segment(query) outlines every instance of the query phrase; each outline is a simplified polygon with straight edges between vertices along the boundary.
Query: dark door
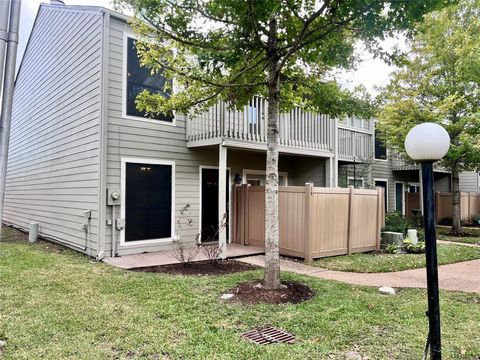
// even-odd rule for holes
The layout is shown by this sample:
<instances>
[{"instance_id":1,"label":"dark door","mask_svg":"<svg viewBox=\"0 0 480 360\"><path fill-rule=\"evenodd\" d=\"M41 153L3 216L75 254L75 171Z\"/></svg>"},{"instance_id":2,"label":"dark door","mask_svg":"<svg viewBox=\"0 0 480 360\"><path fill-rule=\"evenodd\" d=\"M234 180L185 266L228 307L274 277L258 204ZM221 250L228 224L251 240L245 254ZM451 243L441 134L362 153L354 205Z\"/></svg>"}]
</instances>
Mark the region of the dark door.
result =
<instances>
[{"instance_id":1,"label":"dark door","mask_svg":"<svg viewBox=\"0 0 480 360\"><path fill-rule=\"evenodd\" d=\"M201 211L202 209L201 230L201 236L202 242L214 241L218 241L218 234L217 232L219 224L218 213L218 183L219 179L218 174L218 169L202 168L202 183L201 187L202 195ZM227 169L226 195L227 203L226 207L227 211L227 227L222 231L226 231L227 237L228 239L229 191L228 181L229 177L229 172Z\"/></svg>"},{"instance_id":2,"label":"dark door","mask_svg":"<svg viewBox=\"0 0 480 360\"><path fill-rule=\"evenodd\" d=\"M404 187L403 183L395 183L395 210L401 213L403 213L403 199L404 193L403 189Z\"/></svg>"},{"instance_id":3,"label":"dark door","mask_svg":"<svg viewBox=\"0 0 480 360\"><path fill-rule=\"evenodd\" d=\"M125 230L125 242L156 239L169 238L172 236L172 165L167 165L132 163L126 163L126 193L125 216L126 223Z\"/></svg>"},{"instance_id":4,"label":"dark door","mask_svg":"<svg viewBox=\"0 0 480 360\"><path fill-rule=\"evenodd\" d=\"M387 195L388 193L387 182L382 180L375 180L375 187L383 187L384 189L384 200L385 212L387 212Z\"/></svg>"}]
</instances>

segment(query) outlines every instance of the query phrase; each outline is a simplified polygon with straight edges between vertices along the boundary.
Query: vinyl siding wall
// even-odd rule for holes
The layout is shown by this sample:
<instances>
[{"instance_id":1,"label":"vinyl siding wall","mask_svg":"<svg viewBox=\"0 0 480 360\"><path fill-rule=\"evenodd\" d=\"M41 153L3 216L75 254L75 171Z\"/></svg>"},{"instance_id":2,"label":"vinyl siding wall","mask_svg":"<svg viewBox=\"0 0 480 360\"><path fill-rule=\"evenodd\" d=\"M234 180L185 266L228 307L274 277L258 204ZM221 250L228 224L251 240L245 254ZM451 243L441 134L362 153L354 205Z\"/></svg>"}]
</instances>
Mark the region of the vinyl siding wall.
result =
<instances>
[{"instance_id":1,"label":"vinyl siding wall","mask_svg":"<svg viewBox=\"0 0 480 360\"><path fill-rule=\"evenodd\" d=\"M98 212L99 146L100 96L102 17L100 12L68 10L42 5L39 12L15 85L9 158L8 165L4 217L4 222L27 229L30 222L39 222L39 234L67 243L81 251L85 245L85 233L80 227L85 221L83 210L92 210L88 251L96 256L99 229Z\"/></svg>"},{"instance_id":2,"label":"vinyl siding wall","mask_svg":"<svg viewBox=\"0 0 480 360\"><path fill-rule=\"evenodd\" d=\"M479 192L479 176L477 172L465 172L460 174L460 187L461 191L468 192Z\"/></svg>"},{"instance_id":3,"label":"vinyl siding wall","mask_svg":"<svg viewBox=\"0 0 480 360\"><path fill-rule=\"evenodd\" d=\"M188 149L186 139L186 120L184 116L176 114L175 125L154 121L137 120L123 116L122 111L123 78L124 32L131 33L127 23L112 17L110 21L108 90L107 173L106 186L111 189L121 189L121 158L137 158L175 161L175 209L177 217L181 208L187 204L191 204L191 216L193 223L191 227L183 231L185 241L193 241L199 229L200 187L200 166L218 166L218 147ZM318 187L325 183L324 159L297 157L280 155L279 170L288 172L289 185L304 184L305 179L313 179ZM265 170L265 153L227 149L227 166L231 171L231 185L236 174L242 175L244 169ZM152 244L117 246L119 255L169 249L173 246L171 242ZM112 237L112 226L106 226L106 256L111 255ZM107 219L112 217L112 208L107 206L106 213Z\"/></svg>"}]
</instances>

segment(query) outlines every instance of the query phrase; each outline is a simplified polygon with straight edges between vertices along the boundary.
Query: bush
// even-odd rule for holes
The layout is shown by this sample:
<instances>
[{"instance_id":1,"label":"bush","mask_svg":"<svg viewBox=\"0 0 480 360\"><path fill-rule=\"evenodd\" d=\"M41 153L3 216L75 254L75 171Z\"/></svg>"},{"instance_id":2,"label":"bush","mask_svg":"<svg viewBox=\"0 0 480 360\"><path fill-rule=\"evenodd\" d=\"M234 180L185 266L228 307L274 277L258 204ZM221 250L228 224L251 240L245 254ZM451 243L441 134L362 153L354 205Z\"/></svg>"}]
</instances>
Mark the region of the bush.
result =
<instances>
[{"instance_id":1,"label":"bush","mask_svg":"<svg viewBox=\"0 0 480 360\"><path fill-rule=\"evenodd\" d=\"M471 223L476 226L480 225L480 214L476 214L471 217Z\"/></svg>"},{"instance_id":2,"label":"bush","mask_svg":"<svg viewBox=\"0 0 480 360\"><path fill-rule=\"evenodd\" d=\"M403 242L404 247L407 252L410 253L416 253L414 254L424 253L425 251L425 242L423 241L419 241L415 244L413 244L411 240L408 238L406 238Z\"/></svg>"},{"instance_id":3,"label":"bush","mask_svg":"<svg viewBox=\"0 0 480 360\"><path fill-rule=\"evenodd\" d=\"M409 219L405 217L399 212L391 212L386 215L385 225L382 231L386 231L402 233L404 236L407 234L407 230L415 227L413 222Z\"/></svg>"},{"instance_id":4,"label":"bush","mask_svg":"<svg viewBox=\"0 0 480 360\"><path fill-rule=\"evenodd\" d=\"M399 251L399 246L397 244L393 243L389 243L384 246L384 252L391 254L397 254Z\"/></svg>"}]
</instances>

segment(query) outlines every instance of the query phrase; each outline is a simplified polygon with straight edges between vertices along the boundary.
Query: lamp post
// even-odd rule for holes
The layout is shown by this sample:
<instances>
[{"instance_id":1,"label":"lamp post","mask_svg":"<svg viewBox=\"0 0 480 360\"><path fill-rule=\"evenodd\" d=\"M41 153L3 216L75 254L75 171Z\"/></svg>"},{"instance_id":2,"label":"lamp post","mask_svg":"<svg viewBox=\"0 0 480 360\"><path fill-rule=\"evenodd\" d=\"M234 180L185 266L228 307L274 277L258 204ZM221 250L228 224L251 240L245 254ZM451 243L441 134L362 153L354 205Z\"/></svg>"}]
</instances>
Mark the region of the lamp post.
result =
<instances>
[{"instance_id":1,"label":"lamp post","mask_svg":"<svg viewBox=\"0 0 480 360\"><path fill-rule=\"evenodd\" d=\"M423 195L425 240L426 254L426 263L428 298L429 333L430 355L432 360L441 360L441 342L438 273L436 242L435 216L433 182L433 162L442 159L448 151L450 144L450 138L446 130L440 125L433 123L423 123L412 128L407 135L405 141L405 150L412 160L422 163L421 164Z\"/></svg>"}]
</instances>

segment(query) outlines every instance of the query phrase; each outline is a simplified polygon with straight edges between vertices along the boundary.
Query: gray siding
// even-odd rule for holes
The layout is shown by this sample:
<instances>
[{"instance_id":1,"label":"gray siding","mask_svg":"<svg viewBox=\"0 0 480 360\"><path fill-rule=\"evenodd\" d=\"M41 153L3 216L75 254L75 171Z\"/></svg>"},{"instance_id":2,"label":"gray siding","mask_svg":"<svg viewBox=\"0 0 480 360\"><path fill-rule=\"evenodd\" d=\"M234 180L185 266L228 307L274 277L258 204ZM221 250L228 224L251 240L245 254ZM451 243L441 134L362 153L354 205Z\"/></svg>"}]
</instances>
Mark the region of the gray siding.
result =
<instances>
[{"instance_id":1,"label":"gray siding","mask_svg":"<svg viewBox=\"0 0 480 360\"><path fill-rule=\"evenodd\" d=\"M460 189L461 191L470 192L479 192L480 188L479 187L479 176L477 172L465 172L460 174Z\"/></svg>"},{"instance_id":2,"label":"gray siding","mask_svg":"<svg viewBox=\"0 0 480 360\"><path fill-rule=\"evenodd\" d=\"M38 222L40 234L69 244L78 249L85 245L85 234L79 225L84 222L83 210L93 210L89 241L91 254L96 255L99 227L98 215L99 155L100 87L102 48L102 12L70 10L42 5L39 12L15 85L5 203L4 221L26 229L30 222Z\"/></svg>"}]
</instances>

